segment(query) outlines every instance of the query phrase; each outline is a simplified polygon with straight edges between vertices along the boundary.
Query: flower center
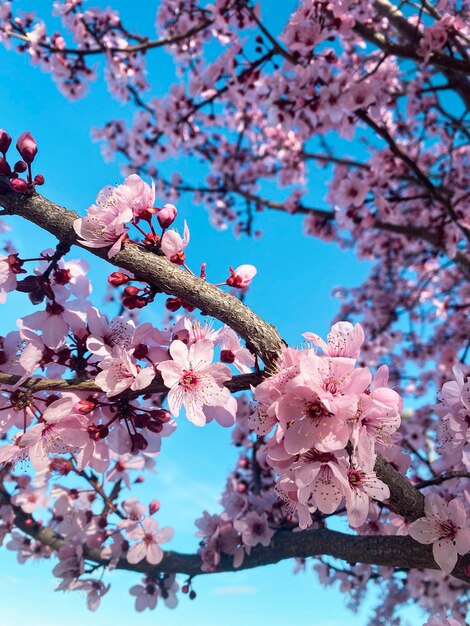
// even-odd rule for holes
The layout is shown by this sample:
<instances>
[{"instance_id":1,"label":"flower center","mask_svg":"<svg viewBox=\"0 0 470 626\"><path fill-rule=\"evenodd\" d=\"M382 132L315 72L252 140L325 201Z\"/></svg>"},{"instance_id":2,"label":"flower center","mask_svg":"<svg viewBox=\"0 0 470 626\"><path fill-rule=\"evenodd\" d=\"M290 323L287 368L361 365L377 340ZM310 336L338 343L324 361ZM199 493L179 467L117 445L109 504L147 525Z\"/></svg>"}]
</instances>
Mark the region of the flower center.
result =
<instances>
[{"instance_id":1,"label":"flower center","mask_svg":"<svg viewBox=\"0 0 470 626\"><path fill-rule=\"evenodd\" d=\"M304 415L310 419L315 421L323 418L329 416L329 412L327 411L325 407L319 399L312 402L307 402L305 405Z\"/></svg>"},{"instance_id":2,"label":"flower center","mask_svg":"<svg viewBox=\"0 0 470 626\"><path fill-rule=\"evenodd\" d=\"M439 527L440 529L440 539L444 539L447 538L452 540L456 537L458 529L451 520L447 520L444 522L440 523Z\"/></svg>"},{"instance_id":3,"label":"flower center","mask_svg":"<svg viewBox=\"0 0 470 626\"><path fill-rule=\"evenodd\" d=\"M354 488L358 488L362 486L364 483L365 473L357 469L352 469L348 471L348 478L350 486Z\"/></svg>"},{"instance_id":4,"label":"flower center","mask_svg":"<svg viewBox=\"0 0 470 626\"><path fill-rule=\"evenodd\" d=\"M197 389L199 384L199 379L198 375L194 372L190 370L191 371L184 371L181 379L180 384L184 389L188 391L192 391Z\"/></svg>"}]
</instances>

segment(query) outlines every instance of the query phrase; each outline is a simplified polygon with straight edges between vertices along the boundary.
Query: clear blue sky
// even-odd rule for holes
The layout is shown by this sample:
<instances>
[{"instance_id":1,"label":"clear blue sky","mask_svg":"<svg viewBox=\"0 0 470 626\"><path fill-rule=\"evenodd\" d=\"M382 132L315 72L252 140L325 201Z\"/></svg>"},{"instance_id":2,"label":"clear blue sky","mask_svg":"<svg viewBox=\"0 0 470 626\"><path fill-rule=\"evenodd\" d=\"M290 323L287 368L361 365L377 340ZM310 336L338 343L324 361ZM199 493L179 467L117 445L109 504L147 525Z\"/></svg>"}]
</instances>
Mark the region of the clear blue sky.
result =
<instances>
[{"instance_id":1,"label":"clear blue sky","mask_svg":"<svg viewBox=\"0 0 470 626\"><path fill-rule=\"evenodd\" d=\"M284 626L285 622L338 626L348 619L351 624L364 625L371 605L353 619L345 607L346 599L336 590L323 590L314 573L292 577L293 562L238 573L203 577L194 581L198 599L191 603L185 596L175 612L162 607L155 612L135 613L128 589L141 578L128 573L114 572L106 579L113 585L97 614L88 613L80 593L51 593L56 583L48 563L30 563L19 567L12 553L2 549L0 553L1 582L0 589L0 626L16 626L19 622L41 626L65 622L70 626L116 626L130 621L139 626L161 623L170 626L193 624L236 626L267 621L272 626ZM352 286L360 283L367 269L358 263L352 254L303 236L301 219L268 212L258 218L258 226L265 232L261 240L235 239L230 232L217 232L210 227L205 211L184 198L178 205L181 220L186 217L192 232L188 258L194 269L207 260L210 279L222 279L227 266L251 262L258 267L258 273L246 303L280 329L282 336L292 344L301 342L301 332L312 331L325 335L338 307L330 292L336 285ZM0 48L0 82L3 88L0 103L0 125L16 138L23 130L31 130L39 145L36 169L47 177L43 193L54 201L82 214L93 201L100 187L122 181L117 164L104 164L98 146L90 141L90 129L114 117L130 118L132 111L113 102L101 80L92 85L92 94L78 103L69 103L59 94L51 80L29 64L26 58ZM161 524L175 526L176 535L171 548L189 551L197 549L193 520L205 509L214 512L227 475L236 457L229 445L229 432L213 424L200 430L180 418L178 431L163 446L163 453L157 464L158 474L147 476L147 481L136 494L145 501L158 497L162 506L158 518ZM34 256L45 247L54 244L53 239L28 223L14 219L13 242L24 256ZM30 312L26 297L15 293L2 312L2 335L13 329L18 315ZM117 0L115 7L127 6L128 23L142 31L154 22L153 2L141 3L138 18L129 3ZM80 251L91 264L91 276L95 284L94 304L102 307L103 286L109 269L105 264ZM149 65L165 88L171 76L171 66L164 52L155 52ZM282 16L271 16L275 32L294 2L278 3ZM319 190L313 197L317 206L322 204L324 191L318 179L311 187ZM158 322L163 298L154 305L153 321ZM35 5L31 2L17 2L27 10Z\"/></svg>"}]
</instances>

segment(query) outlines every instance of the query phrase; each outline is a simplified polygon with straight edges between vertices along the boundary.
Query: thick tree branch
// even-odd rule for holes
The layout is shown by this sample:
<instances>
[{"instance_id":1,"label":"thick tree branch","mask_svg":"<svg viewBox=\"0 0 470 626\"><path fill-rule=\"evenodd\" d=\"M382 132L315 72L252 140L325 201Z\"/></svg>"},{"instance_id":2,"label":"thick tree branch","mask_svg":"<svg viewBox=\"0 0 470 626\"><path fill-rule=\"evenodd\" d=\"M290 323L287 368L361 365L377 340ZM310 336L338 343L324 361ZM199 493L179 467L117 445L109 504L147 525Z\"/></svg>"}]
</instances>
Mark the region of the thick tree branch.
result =
<instances>
[{"instance_id":1,"label":"thick tree branch","mask_svg":"<svg viewBox=\"0 0 470 626\"><path fill-rule=\"evenodd\" d=\"M274 368L283 343L275 328L260 318L240 301L203 280L182 270L163 257L141 249L134 245L126 245L123 250L110 260L105 249L83 248L117 266L130 271L139 279L168 294L175 295L228 325L244 338L250 348L262 357L268 369ZM19 215L55 235L62 243L80 245L72 226L77 214L51 202L39 194L29 196L4 190L0 195L0 204L11 214ZM423 497L404 476L395 470L379 456L376 463L376 474L389 486L391 494L390 505L400 514L409 519L416 519L423 515Z\"/></svg>"},{"instance_id":2,"label":"thick tree branch","mask_svg":"<svg viewBox=\"0 0 470 626\"><path fill-rule=\"evenodd\" d=\"M205 315L209 315L228 325L246 341L248 348L261 357L267 367L273 367L280 353L283 342L275 327L265 322L238 299L205 281L186 272L170 262L164 257L139 248L135 245L126 244L121 252L111 259L107 258L107 249L86 248L78 242L73 226L74 220L79 217L76 213L53 203L39 194L29 196L3 190L0 193L0 203L10 214L19 215L51 233L60 241L65 244L81 246L94 255L104 259L116 266L132 272L138 280L143 280L160 292L179 297L199 309Z\"/></svg>"},{"instance_id":3,"label":"thick tree branch","mask_svg":"<svg viewBox=\"0 0 470 626\"><path fill-rule=\"evenodd\" d=\"M0 372L0 390L5 387L12 387L16 385L23 389L27 389L32 392L51 391L59 391L91 393L104 393L102 389L95 384L93 380L67 379L50 379L38 377L31 377L22 382L18 385L22 377ZM225 382L225 386L233 393L247 389L260 383L262 379L262 372L257 373L245 374L235 376L230 380ZM132 398L150 394L167 393L168 389L164 384L159 374L154 381L146 388L136 391L127 391L120 394Z\"/></svg>"},{"instance_id":4,"label":"thick tree branch","mask_svg":"<svg viewBox=\"0 0 470 626\"><path fill-rule=\"evenodd\" d=\"M433 558L431 546L420 544L409 537L395 536L364 536L350 535L326 529L318 529L299 532L285 531L276 532L269 547L258 546L252 549L250 555L246 555L240 568L233 568L233 558L223 555L216 572L201 572L202 563L199 554L185 554L169 551L165 552L162 562L157 567L145 561L131 565L124 557L119 560L116 567L120 569L154 575L161 572L171 574L184 574L191 576L232 571L241 571L275 563L291 558L307 558L320 555L328 555L345 561L351 564L361 563L407 569L439 569ZM9 494L1 484L0 492L5 502L10 503L15 514L15 525L28 535L55 550L59 549L65 542L61 536L49 528L42 527L20 508L11 504ZM470 584L470 577L465 571L470 560L468 556L460 558L453 572L453 576ZM109 561L102 558L99 549L85 549L85 558L98 564L107 565Z\"/></svg>"}]
</instances>

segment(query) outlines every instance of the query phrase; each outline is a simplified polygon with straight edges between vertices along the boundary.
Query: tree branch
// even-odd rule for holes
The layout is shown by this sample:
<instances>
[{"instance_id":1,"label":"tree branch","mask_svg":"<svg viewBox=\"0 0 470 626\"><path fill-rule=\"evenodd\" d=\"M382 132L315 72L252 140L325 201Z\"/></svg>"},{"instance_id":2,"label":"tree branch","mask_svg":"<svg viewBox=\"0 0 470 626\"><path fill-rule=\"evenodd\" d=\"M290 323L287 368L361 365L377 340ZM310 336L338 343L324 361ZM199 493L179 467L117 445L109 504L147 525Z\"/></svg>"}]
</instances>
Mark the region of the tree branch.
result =
<instances>
[{"instance_id":1,"label":"tree branch","mask_svg":"<svg viewBox=\"0 0 470 626\"><path fill-rule=\"evenodd\" d=\"M70 245L74 244L86 249L89 253L104 259L110 263L131 272L139 279L168 294L175 295L228 325L244 338L249 348L264 360L267 372L275 368L276 361L280 353L283 342L275 328L263 320L237 299L199 278L186 272L169 262L166 258L141 249L135 245L125 245L123 250L110 260L107 256L107 249L86 248L78 242L73 227L77 214L53 203L39 194L29 196L5 190L0 192L0 204L11 214L18 215L32 222L56 236L62 243ZM378 477L389 486L391 494L389 502L396 512L413 521L423 515L423 497L404 476L392 468L390 464L379 456L375 468ZM65 388L70 389L69 381L65 381ZM92 384L89 380L84 385Z\"/></svg>"},{"instance_id":2,"label":"tree branch","mask_svg":"<svg viewBox=\"0 0 470 626\"><path fill-rule=\"evenodd\" d=\"M0 391L2 387L11 386L17 386L32 392L53 391L71 391L87 393L104 393L102 389L95 384L93 380L67 379L50 379L38 377L31 377L22 382L18 385L22 378L21 376L4 373L0 372ZM244 374L235 376L223 384L233 393L248 389L252 386L256 386L262 381L263 372L254 372L256 373ZM119 395L133 398L149 394L167 393L168 389L164 384L160 375L157 375L156 379L146 388L136 391L128 390Z\"/></svg>"},{"instance_id":3,"label":"tree branch","mask_svg":"<svg viewBox=\"0 0 470 626\"><path fill-rule=\"evenodd\" d=\"M137 280L142 280L161 292L182 298L186 302L199 309L203 315L209 315L228 325L246 341L248 348L262 358L267 367L273 367L280 353L283 343L275 327L267 323L236 298L200 278L191 275L170 262L166 258L142 249L135 245L125 244L124 249L111 259L107 258L107 249L86 248L77 239L73 226L74 221L79 217L76 213L53 203L39 194L29 196L6 190L0 190L0 203L10 214L18 215L32 222L57 237L64 244L80 246L92 254L133 273Z\"/></svg>"},{"instance_id":4,"label":"tree branch","mask_svg":"<svg viewBox=\"0 0 470 626\"><path fill-rule=\"evenodd\" d=\"M234 568L232 558L222 554L222 559L215 572L201 572L202 563L199 554L186 554L170 551L165 552L163 560L156 566L144 561L133 565L124 558L119 559L116 568L155 576L159 573L176 574L185 574L192 577L199 575L246 570L276 563L291 558L307 558L319 555L328 555L345 561L351 564L360 563L406 569L439 569L433 558L431 546L420 544L409 537L397 536L372 536L350 535L326 529L318 529L299 532L279 531L273 537L269 547L257 546L247 555L239 568ZM9 494L2 484L0 490L4 501L12 506L15 516L15 525L28 535L55 550L59 550L65 542L61 536L50 528L42 527L19 507L11 504ZM470 584L470 576L465 573L470 557L460 557L452 576ZM85 548L84 558L106 566L109 561L101 557L100 550Z\"/></svg>"}]
</instances>

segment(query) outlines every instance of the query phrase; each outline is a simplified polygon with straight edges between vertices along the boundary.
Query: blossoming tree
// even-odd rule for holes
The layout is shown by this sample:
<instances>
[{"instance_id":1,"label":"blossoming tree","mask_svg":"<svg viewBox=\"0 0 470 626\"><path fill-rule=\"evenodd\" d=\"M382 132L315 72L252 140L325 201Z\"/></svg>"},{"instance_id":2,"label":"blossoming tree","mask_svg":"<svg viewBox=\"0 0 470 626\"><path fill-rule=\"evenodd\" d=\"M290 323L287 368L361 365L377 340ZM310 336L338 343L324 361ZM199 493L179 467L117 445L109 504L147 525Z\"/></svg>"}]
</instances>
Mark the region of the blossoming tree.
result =
<instances>
[{"instance_id":1,"label":"blossoming tree","mask_svg":"<svg viewBox=\"0 0 470 626\"><path fill-rule=\"evenodd\" d=\"M310 557L324 583L340 580L359 602L366 587L379 584L384 600L371 623L388 625L410 596L430 613L429 626L463 625L468 610L470 573L470 386L468 360L470 345L470 175L470 82L468 7L467 1L302 0L278 34L265 18L270 3L247 0L162 0L156 4L156 32L137 33L121 21L118 10L83 6L82 0L58 0L52 4L63 30L48 31L48 17L22 13L17 1L0 1L0 40L51 73L60 90L71 99L84 96L100 57L110 93L136 110L132 126L113 119L94 133L107 155L122 159L123 184L103 189L81 217L36 191L44 183L33 129L16 138L16 154L8 129L0 131L0 202L3 216L18 215L56 236L58 246L26 260L10 246L0 258L0 302L17 289L38 308L19 319L17 329L2 329L0 360L0 517L0 537L21 559L57 557L52 568L61 589L85 589L92 611L108 589L113 569L127 569L139 578L131 589L138 610L155 607L159 599L174 608L180 593L195 597L194 582L199 575L252 568L294 557L300 569ZM178 223L178 201L183 193L208 207L212 224L252 236L257 211L303 214L306 234L353 248L372 265L369 277L359 288L341 291L342 308L326 340L306 329L303 348L287 347L279 331L247 307L242 297L257 272L251 264L229 269L221 283L209 283L204 264L196 274L187 256L191 225ZM201 428L214 419L222 427L233 427L232 440L242 453L227 481L220 512L205 512L196 522L201 543L193 555L171 551L172 528L158 526L158 502L142 503L130 492L129 471L150 467L182 418ZM120 314L109 320L92 300L84 260L70 260L79 249L107 260L113 267L107 281L119 294ZM162 97L148 97L147 57L161 46L173 56L178 78ZM326 169L329 210L308 206L304 200L312 167ZM193 180L165 176L158 163L184 157L198 164ZM166 294L166 321L159 327L139 319L160 293ZM202 323L198 313L214 318L214 325ZM356 142L341 153L342 139Z\"/></svg>"}]
</instances>

